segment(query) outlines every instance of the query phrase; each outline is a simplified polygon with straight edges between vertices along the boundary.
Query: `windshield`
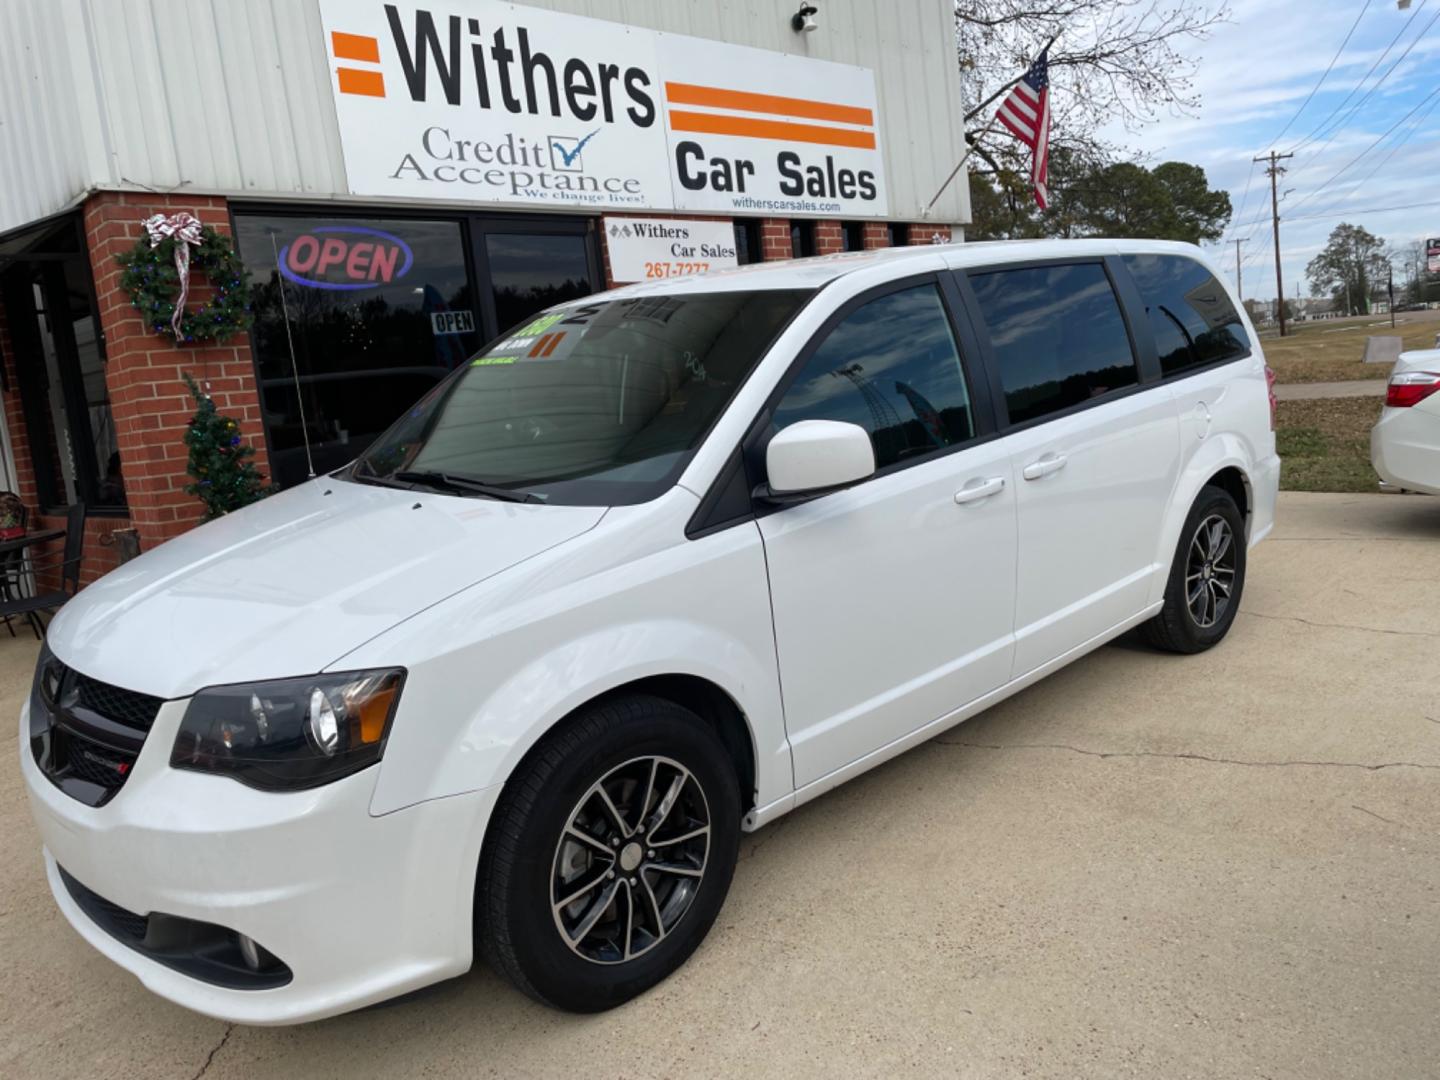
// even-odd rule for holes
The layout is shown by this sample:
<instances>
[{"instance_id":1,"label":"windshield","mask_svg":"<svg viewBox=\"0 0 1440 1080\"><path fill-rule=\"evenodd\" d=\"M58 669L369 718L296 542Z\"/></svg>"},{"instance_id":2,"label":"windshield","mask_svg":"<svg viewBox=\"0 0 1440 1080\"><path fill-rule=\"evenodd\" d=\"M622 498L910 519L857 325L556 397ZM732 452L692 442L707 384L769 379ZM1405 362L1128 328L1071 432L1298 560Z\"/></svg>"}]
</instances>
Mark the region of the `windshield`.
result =
<instances>
[{"instance_id":1,"label":"windshield","mask_svg":"<svg viewBox=\"0 0 1440 1080\"><path fill-rule=\"evenodd\" d=\"M781 328L810 295L805 289L648 296L583 303L550 310L497 340L444 380L373 444L348 473L356 481L412 483L464 495L507 497L569 505L618 505L648 501L669 487Z\"/></svg>"}]
</instances>

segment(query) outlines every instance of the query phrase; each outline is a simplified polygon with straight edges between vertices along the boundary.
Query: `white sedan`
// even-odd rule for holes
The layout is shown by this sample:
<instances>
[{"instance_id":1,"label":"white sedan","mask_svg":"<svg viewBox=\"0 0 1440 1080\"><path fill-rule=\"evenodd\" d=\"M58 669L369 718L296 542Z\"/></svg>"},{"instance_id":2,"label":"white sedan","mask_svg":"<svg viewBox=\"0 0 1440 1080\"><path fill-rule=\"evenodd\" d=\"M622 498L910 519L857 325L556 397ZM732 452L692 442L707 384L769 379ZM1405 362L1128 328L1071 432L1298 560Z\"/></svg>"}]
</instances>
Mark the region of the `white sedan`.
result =
<instances>
[{"instance_id":1,"label":"white sedan","mask_svg":"<svg viewBox=\"0 0 1440 1080\"><path fill-rule=\"evenodd\" d=\"M1373 466L1383 482L1399 488L1440 495L1440 349L1402 352L1392 371L1384 407L1371 435L1371 458Z\"/></svg>"}]
</instances>

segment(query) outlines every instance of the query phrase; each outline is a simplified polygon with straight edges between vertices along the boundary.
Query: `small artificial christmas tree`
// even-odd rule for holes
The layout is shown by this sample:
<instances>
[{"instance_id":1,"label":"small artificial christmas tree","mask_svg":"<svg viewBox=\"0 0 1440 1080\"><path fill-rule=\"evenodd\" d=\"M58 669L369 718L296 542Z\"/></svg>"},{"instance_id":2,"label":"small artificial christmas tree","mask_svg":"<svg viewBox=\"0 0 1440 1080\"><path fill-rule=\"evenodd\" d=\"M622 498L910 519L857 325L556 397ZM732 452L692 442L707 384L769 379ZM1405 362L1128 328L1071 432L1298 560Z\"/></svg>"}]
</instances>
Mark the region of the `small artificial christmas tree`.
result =
<instances>
[{"instance_id":1,"label":"small artificial christmas tree","mask_svg":"<svg viewBox=\"0 0 1440 1080\"><path fill-rule=\"evenodd\" d=\"M273 491L252 461L254 449L242 441L236 421L217 412L213 399L199 387L187 373L184 378L197 406L196 413L190 421L184 437L189 453L187 472L196 482L186 485L186 492L197 496L205 505L205 520L210 520L260 500Z\"/></svg>"}]
</instances>

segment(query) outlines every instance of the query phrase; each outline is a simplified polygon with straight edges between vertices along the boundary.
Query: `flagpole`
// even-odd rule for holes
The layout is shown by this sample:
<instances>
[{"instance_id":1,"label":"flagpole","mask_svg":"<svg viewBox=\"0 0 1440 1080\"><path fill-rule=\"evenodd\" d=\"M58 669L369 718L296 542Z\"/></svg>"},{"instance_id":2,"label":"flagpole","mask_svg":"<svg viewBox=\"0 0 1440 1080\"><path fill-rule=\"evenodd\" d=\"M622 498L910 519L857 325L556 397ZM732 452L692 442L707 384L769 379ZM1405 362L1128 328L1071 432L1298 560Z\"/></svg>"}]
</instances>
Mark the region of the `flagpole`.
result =
<instances>
[{"instance_id":1,"label":"flagpole","mask_svg":"<svg viewBox=\"0 0 1440 1080\"><path fill-rule=\"evenodd\" d=\"M973 154L977 141L994 126L995 120L993 116L987 124L972 135L967 133L965 137L968 145L962 157L932 198L921 211L921 219L929 219L935 204L966 164L969 158Z\"/></svg>"},{"instance_id":2,"label":"flagpole","mask_svg":"<svg viewBox=\"0 0 1440 1080\"><path fill-rule=\"evenodd\" d=\"M966 133L965 138L968 145L960 160L932 198L921 211L921 219L928 219L937 201L959 173L973 153L978 140L993 127L998 116L998 109L988 123L973 135ZM980 104L965 115L964 119L968 120L983 110L1008 90L1015 86L1023 77L1023 73L1002 86ZM1046 44L1038 55L1044 55L1059 37L1058 31Z\"/></svg>"}]
</instances>

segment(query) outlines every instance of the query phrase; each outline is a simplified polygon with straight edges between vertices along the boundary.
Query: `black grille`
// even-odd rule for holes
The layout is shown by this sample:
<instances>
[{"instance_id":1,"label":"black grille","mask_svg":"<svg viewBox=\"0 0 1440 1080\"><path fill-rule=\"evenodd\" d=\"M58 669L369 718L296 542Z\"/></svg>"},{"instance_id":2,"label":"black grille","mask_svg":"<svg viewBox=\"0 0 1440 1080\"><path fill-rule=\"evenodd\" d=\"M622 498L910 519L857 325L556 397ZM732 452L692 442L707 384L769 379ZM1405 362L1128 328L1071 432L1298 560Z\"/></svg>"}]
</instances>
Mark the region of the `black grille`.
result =
<instances>
[{"instance_id":1,"label":"black grille","mask_svg":"<svg viewBox=\"0 0 1440 1080\"><path fill-rule=\"evenodd\" d=\"M293 979L290 968L258 943L254 943L260 959L259 967L251 967L240 948L237 932L221 926L159 912L141 915L115 904L78 881L61 865L58 872L72 899L90 921L119 942L158 963L186 975L211 984L237 990L270 989L288 984Z\"/></svg>"},{"instance_id":2,"label":"black grille","mask_svg":"<svg viewBox=\"0 0 1440 1080\"><path fill-rule=\"evenodd\" d=\"M111 790L120 788L134 763L135 756L112 750L76 737L64 731L65 753L69 773L82 780Z\"/></svg>"},{"instance_id":3,"label":"black grille","mask_svg":"<svg viewBox=\"0 0 1440 1080\"><path fill-rule=\"evenodd\" d=\"M76 704L88 708L112 721L139 731L148 731L163 703L163 699L111 685L72 671L70 675L76 696Z\"/></svg>"},{"instance_id":4,"label":"black grille","mask_svg":"<svg viewBox=\"0 0 1440 1080\"><path fill-rule=\"evenodd\" d=\"M91 806L102 806L125 784L164 699L107 684L69 669L44 648L39 660L31 698L30 725L32 752L42 772L62 791Z\"/></svg>"},{"instance_id":5,"label":"black grille","mask_svg":"<svg viewBox=\"0 0 1440 1080\"><path fill-rule=\"evenodd\" d=\"M150 917L132 912L102 897L76 880L62 867L60 871L62 879L73 897L93 920L113 936L128 943L137 944L143 941L148 931Z\"/></svg>"}]
</instances>

